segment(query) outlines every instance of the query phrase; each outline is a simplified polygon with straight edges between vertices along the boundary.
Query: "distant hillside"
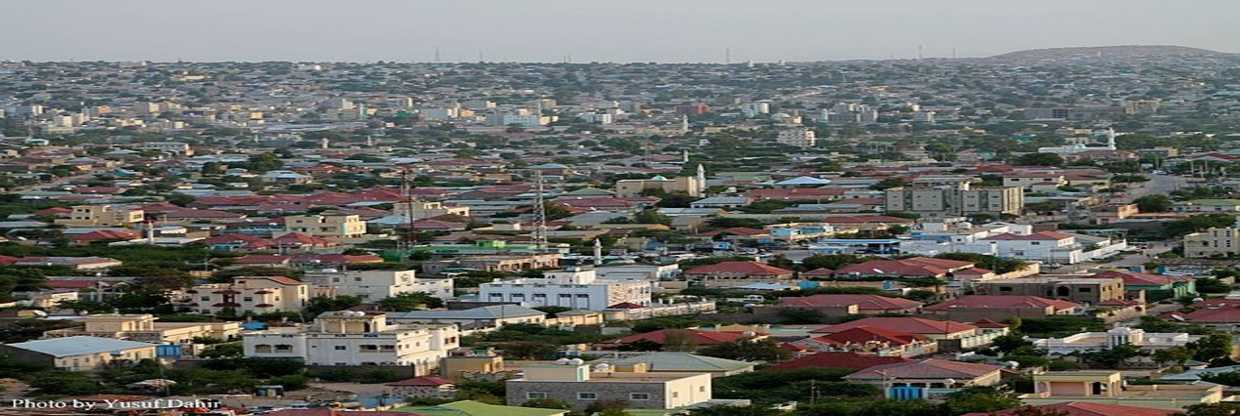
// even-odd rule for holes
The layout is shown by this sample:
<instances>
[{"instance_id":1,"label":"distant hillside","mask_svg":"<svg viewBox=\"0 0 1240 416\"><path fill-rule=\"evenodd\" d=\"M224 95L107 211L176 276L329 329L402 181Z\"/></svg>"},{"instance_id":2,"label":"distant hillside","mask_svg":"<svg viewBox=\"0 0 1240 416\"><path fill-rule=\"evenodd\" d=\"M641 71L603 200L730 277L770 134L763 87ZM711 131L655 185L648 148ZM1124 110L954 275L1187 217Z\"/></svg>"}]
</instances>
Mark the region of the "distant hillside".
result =
<instances>
[{"instance_id":1,"label":"distant hillside","mask_svg":"<svg viewBox=\"0 0 1240 416\"><path fill-rule=\"evenodd\" d=\"M1203 49L1179 46L1157 45L1127 45L1125 46L1079 47L1023 50L1012 52L987 58L989 59L1013 61L1083 59L1094 58L1115 59L1178 57L1219 57L1231 55L1226 53Z\"/></svg>"}]
</instances>

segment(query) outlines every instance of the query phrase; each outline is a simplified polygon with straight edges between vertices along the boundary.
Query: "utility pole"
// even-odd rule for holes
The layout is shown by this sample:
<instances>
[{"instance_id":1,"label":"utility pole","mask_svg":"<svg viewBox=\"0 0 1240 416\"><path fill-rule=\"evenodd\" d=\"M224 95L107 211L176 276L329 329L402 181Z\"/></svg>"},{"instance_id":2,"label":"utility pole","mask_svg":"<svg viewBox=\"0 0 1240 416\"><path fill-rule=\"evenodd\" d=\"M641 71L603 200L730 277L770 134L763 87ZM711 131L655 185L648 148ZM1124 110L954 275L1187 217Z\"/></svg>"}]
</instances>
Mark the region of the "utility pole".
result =
<instances>
[{"instance_id":1,"label":"utility pole","mask_svg":"<svg viewBox=\"0 0 1240 416\"><path fill-rule=\"evenodd\" d=\"M535 171L537 190L535 205L535 219L536 223L535 236L535 243L539 252L543 252L547 247L547 234L546 215L544 193L544 179L540 170Z\"/></svg>"}]
</instances>

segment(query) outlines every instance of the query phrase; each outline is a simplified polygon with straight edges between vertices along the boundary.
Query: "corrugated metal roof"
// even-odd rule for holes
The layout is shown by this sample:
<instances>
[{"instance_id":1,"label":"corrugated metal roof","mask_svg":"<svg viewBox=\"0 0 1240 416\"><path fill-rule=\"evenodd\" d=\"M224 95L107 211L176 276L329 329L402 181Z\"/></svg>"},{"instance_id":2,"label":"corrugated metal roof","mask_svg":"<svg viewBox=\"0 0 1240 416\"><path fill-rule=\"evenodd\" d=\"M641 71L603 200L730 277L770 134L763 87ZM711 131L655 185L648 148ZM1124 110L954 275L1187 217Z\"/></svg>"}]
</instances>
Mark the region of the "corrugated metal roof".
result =
<instances>
[{"instance_id":1,"label":"corrugated metal roof","mask_svg":"<svg viewBox=\"0 0 1240 416\"><path fill-rule=\"evenodd\" d=\"M113 352L145 347L154 347L155 344L109 338L86 336L74 336L68 337L29 341L20 343L8 344L8 346L58 357L62 357L96 353Z\"/></svg>"}]
</instances>

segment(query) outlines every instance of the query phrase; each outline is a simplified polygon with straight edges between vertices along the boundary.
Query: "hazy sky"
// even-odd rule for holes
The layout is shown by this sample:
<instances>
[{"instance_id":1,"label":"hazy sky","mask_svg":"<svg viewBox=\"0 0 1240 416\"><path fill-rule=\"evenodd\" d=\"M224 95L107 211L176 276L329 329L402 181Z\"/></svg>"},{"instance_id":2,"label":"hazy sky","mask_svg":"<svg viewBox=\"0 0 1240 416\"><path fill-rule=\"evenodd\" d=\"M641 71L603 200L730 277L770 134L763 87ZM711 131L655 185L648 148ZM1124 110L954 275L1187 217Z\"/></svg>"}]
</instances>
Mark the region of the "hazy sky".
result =
<instances>
[{"instance_id":1,"label":"hazy sky","mask_svg":"<svg viewBox=\"0 0 1240 416\"><path fill-rule=\"evenodd\" d=\"M0 60L208 60L433 61L436 46L443 61L477 61L480 51L488 61L560 61L570 54L573 61L724 61L725 48L731 48L732 61L806 60L915 57L920 43L927 57L950 57L954 47L960 56L984 56L1028 48L1133 44L1173 44L1240 53L1240 0L844 0L220 0L0 0Z\"/></svg>"}]
</instances>

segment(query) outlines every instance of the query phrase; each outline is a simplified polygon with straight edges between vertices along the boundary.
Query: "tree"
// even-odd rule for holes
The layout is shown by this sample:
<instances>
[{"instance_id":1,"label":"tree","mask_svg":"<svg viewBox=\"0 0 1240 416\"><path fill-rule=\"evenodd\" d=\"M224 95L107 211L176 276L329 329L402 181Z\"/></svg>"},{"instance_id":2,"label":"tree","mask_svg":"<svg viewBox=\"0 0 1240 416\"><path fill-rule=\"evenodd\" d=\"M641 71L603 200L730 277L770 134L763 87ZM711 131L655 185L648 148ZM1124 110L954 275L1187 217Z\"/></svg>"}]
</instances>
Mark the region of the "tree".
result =
<instances>
[{"instance_id":1,"label":"tree","mask_svg":"<svg viewBox=\"0 0 1240 416\"><path fill-rule=\"evenodd\" d=\"M1231 286L1223 282L1216 278L1197 278L1195 281L1195 286L1198 292L1210 294L1227 293L1231 291Z\"/></svg>"},{"instance_id":2,"label":"tree","mask_svg":"<svg viewBox=\"0 0 1240 416\"><path fill-rule=\"evenodd\" d=\"M307 316L314 317L324 312L345 310L359 305L363 302L360 297L347 295L339 295L333 298L322 296L317 296L310 299L304 310Z\"/></svg>"},{"instance_id":3,"label":"tree","mask_svg":"<svg viewBox=\"0 0 1240 416\"><path fill-rule=\"evenodd\" d=\"M1184 347L1177 346L1158 350L1152 354L1152 359L1161 365L1172 363L1182 366L1186 361L1192 358L1193 353Z\"/></svg>"},{"instance_id":4,"label":"tree","mask_svg":"<svg viewBox=\"0 0 1240 416\"><path fill-rule=\"evenodd\" d=\"M1062 166L1064 162L1063 158L1056 154L1050 153L1029 153L1017 157L1014 161L1015 165L1028 166Z\"/></svg>"},{"instance_id":5,"label":"tree","mask_svg":"<svg viewBox=\"0 0 1240 416\"><path fill-rule=\"evenodd\" d=\"M944 404L949 410L951 414L960 414L978 412L991 412L1019 407L1022 402L1010 392L1001 391L993 387L969 387L949 394Z\"/></svg>"},{"instance_id":6,"label":"tree","mask_svg":"<svg viewBox=\"0 0 1240 416\"><path fill-rule=\"evenodd\" d=\"M1230 358L1233 350L1232 341L1232 337L1227 334L1210 334L1203 337L1197 341L1188 345L1189 348L1195 350L1193 359L1205 362L1209 362L1221 359Z\"/></svg>"},{"instance_id":7,"label":"tree","mask_svg":"<svg viewBox=\"0 0 1240 416\"><path fill-rule=\"evenodd\" d=\"M1185 416L1231 416L1240 414L1240 404L1221 402L1212 404L1203 404L1193 405L1186 408Z\"/></svg>"},{"instance_id":8,"label":"tree","mask_svg":"<svg viewBox=\"0 0 1240 416\"><path fill-rule=\"evenodd\" d=\"M500 345L505 355L517 359L536 360L553 358L559 351L555 345L545 343L533 342L513 342Z\"/></svg>"},{"instance_id":9,"label":"tree","mask_svg":"<svg viewBox=\"0 0 1240 416\"><path fill-rule=\"evenodd\" d=\"M379 301L378 304L381 310L391 312L405 312L428 308L438 308L443 306L443 301L424 292L414 292L410 293L403 293L396 296L386 298Z\"/></svg>"},{"instance_id":10,"label":"tree","mask_svg":"<svg viewBox=\"0 0 1240 416\"><path fill-rule=\"evenodd\" d=\"M635 215L634 222L638 224L656 224L671 225L671 218L665 215L659 214L657 210L652 208L653 209L647 209L640 212Z\"/></svg>"},{"instance_id":11,"label":"tree","mask_svg":"<svg viewBox=\"0 0 1240 416\"><path fill-rule=\"evenodd\" d=\"M785 360L791 357L791 352L781 347L774 341L767 339L756 341L743 340L739 341L723 343L703 348L697 352L703 355L742 361L756 361L775 362Z\"/></svg>"},{"instance_id":12,"label":"tree","mask_svg":"<svg viewBox=\"0 0 1240 416\"><path fill-rule=\"evenodd\" d=\"M1129 359L1141 355L1141 350L1134 346L1125 344L1113 347L1108 349L1084 353L1081 357L1084 361L1101 368L1116 368Z\"/></svg>"},{"instance_id":13,"label":"tree","mask_svg":"<svg viewBox=\"0 0 1240 416\"><path fill-rule=\"evenodd\" d=\"M1134 200L1136 204L1141 212L1166 212L1171 211L1173 207L1173 203L1167 195L1159 194L1152 194L1143 196Z\"/></svg>"}]
</instances>

